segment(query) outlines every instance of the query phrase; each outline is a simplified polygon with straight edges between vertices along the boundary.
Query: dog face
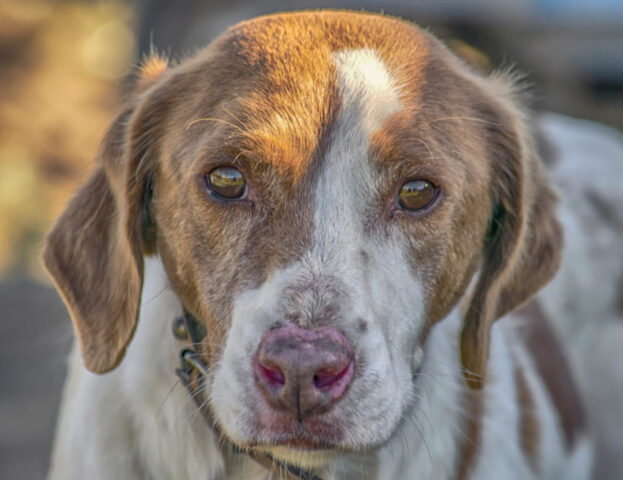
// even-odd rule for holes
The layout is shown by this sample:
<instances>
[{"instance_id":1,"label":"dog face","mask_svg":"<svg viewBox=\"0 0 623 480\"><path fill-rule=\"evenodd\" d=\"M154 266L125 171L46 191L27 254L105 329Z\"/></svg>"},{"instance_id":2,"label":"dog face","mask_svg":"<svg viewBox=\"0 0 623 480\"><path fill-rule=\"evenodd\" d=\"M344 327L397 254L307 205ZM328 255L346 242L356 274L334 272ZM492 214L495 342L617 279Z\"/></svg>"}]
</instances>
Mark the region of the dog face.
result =
<instances>
[{"instance_id":1,"label":"dog face","mask_svg":"<svg viewBox=\"0 0 623 480\"><path fill-rule=\"evenodd\" d=\"M105 373L119 364L137 322L144 255L159 254L181 303L206 325L208 335L202 352L212 368L206 392L222 430L238 445L268 448L285 457L292 450L359 450L380 445L391 437L414 400L414 380L429 329L464 299L464 326L457 344L469 386L479 388L484 374L490 323L526 299L552 276L557 267L560 231L553 215L554 197L546 185L520 111L503 81L474 75L433 38L408 23L380 16L339 12L315 12L266 17L234 27L197 56L170 70L153 59L144 70L138 92L113 124L100 150L98 170L70 205L50 235L44 259L69 306L88 369Z\"/></svg>"}]
</instances>

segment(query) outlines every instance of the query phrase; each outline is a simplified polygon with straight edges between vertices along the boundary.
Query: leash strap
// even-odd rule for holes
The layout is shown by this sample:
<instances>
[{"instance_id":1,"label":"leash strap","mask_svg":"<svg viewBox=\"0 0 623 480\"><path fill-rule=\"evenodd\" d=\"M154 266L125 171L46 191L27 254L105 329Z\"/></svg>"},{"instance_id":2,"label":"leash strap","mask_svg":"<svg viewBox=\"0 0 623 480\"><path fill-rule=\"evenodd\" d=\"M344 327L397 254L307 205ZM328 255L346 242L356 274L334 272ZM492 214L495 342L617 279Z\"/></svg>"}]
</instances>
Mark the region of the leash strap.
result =
<instances>
[{"instance_id":1,"label":"leash strap","mask_svg":"<svg viewBox=\"0 0 623 480\"><path fill-rule=\"evenodd\" d=\"M222 434L209 405L203 395L204 382L208 375L208 365L202 360L198 347L207 334L205 326L184 308L182 318L187 338L191 343L190 348L184 348L180 353L180 367L176 369L176 373L186 387L206 420L212 429L223 442L226 437ZM284 480L322 480L322 478L309 471L275 459L269 454L242 449L229 442L232 452L240 454L244 453L271 472L275 472ZM174 320L174 325L180 325L180 318Z\"/></svg>"}]
</instances>

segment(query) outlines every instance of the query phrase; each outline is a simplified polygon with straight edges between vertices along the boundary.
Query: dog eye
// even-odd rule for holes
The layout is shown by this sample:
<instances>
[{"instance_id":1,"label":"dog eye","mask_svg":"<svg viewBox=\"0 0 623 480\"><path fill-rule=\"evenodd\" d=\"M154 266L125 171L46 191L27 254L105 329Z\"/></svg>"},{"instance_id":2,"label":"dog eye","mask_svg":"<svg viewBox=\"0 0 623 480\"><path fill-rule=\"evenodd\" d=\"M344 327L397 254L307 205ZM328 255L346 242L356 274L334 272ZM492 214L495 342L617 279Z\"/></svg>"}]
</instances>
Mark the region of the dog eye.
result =
<instances>
[{"instance_id":1,"label":"dog eye","mask_svg":"<svg viewBox=\"0 0 623 480\"><path fill-rule=\"evenodd\" d=\"M246 182L242 173L234 167L217 167L206 176L207 186L216 196L226 199L239 199L243 197L246 191Z\"/></svg>"},{"instance_id":2,"label":"dog eye","mask_svg":"<svg viewBox=\"0 0 623 480\"><path fill-rule=\"evenodd\" d=\"M420 179L416 179L408 182L402 186L398 195L398 203L400 207L406 210L421 210L431 205L437 197L438 193L438 189L428 181Z\"/></svg>"}]
</instances>

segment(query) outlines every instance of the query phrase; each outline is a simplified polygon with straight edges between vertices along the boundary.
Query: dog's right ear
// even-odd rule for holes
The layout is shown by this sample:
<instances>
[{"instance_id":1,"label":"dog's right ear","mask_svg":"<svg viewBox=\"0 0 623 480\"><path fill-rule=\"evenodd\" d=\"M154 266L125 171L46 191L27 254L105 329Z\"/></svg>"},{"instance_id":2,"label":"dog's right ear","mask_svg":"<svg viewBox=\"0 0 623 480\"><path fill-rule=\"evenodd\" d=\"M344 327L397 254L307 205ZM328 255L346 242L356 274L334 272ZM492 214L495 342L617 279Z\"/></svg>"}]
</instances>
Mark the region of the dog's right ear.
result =
<instances>
[{"instance_id":1,"label":"dog's right ear","mask_svg":"<svg viewBox=\"0 0 623 480\"><path fill-rule=\"evenodd\" d=\"M122 359L136 327L139 311L143 270L143 254L155 252L155 226L150 215L152 139L156 138L158 112L154 112L155 103L148 92L136 94L128 106L113 122L100 146L96 170L71 201L48 236L43 255L44 264L54 279L70 312L86 367L95 373L104 373L116 367ZM141 89L147 88L154 78L150 78L138 84ZM155 77L152 68L149 77Z\"/></svg>"}]
</instances>

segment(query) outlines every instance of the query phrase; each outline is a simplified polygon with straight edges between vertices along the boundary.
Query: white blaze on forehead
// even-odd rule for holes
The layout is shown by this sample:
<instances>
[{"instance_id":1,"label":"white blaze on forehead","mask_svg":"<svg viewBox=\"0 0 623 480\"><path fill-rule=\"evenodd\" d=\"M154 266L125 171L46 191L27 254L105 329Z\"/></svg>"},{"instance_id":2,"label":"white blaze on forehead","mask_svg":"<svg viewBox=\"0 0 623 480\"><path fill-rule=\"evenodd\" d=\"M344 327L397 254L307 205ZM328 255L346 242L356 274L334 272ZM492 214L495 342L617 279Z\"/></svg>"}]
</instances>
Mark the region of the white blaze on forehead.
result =
<instances>
[{"instance_id":1,"label":"white blaze on forehead","mask_svg":"<svg viewBox=\"0 0 623 480\"><path fill-rule=\"evenodd\" d=\"M346 242L349 235L359 235L365 207L373 197L377 188L375 175L369 157L369 146L371 135L382 126L386 119L401 108L399 93L388 69L373 49L362 49L336 51L333 55L337 75L340 100L340 110L322 168L316 192L316 210L315 219L317 244L325 245L340 236Z\"/></svg>"},{"instance_id":2,"label":"white blaze on forehead","mask_svg":"<svg viewBox=\"0 0 623 480\"><path fill-rule=\"evenodd\" d=\"M339 92L345 113L354 109L358 114L361 128L368 135L380 127L387 117L398 110L401 106L397 91L390 73L375 51L368 48L355 50L344 50L333 53L333 58L337 71Z\"/></svg>"}]
</instances>

